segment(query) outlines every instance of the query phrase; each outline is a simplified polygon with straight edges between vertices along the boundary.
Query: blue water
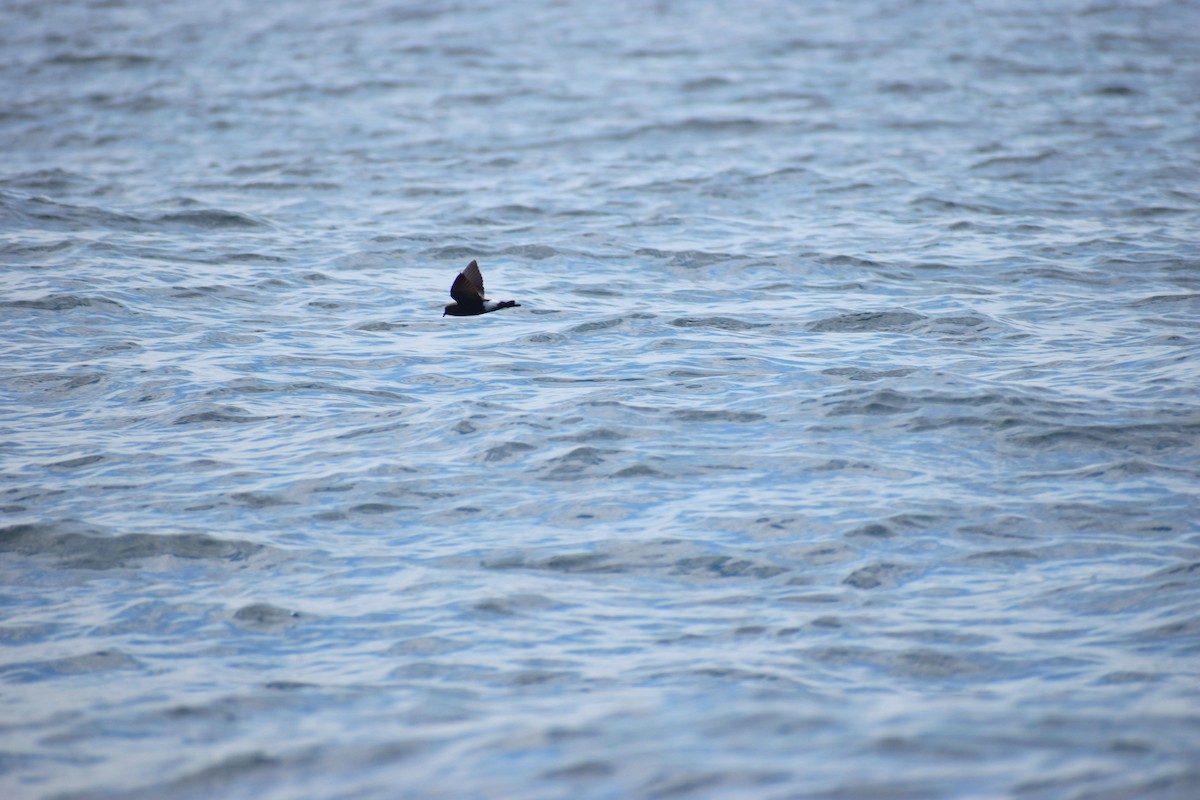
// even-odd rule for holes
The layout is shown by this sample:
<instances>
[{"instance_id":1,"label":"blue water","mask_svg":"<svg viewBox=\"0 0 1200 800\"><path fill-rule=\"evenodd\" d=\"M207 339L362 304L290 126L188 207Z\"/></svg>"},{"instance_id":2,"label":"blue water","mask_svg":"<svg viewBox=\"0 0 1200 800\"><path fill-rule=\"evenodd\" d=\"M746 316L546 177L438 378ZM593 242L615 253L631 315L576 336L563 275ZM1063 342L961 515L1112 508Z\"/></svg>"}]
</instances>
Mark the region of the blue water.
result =
<instances>
[{"instance_id":1,"label":"blue water","mask_svg":"<svg viewBox=\"0 0 1200 800\"><path fill-rule=\"evenodd\" d=\"M72 2L0 5L0 791L5 798L993 798L1195 798L1200 791L1200 5L1190 1L754 2L290 2ZM522 304L484 317L441 317L455 274L478 258L490 297Z\"/></svg>"}]
</instances>

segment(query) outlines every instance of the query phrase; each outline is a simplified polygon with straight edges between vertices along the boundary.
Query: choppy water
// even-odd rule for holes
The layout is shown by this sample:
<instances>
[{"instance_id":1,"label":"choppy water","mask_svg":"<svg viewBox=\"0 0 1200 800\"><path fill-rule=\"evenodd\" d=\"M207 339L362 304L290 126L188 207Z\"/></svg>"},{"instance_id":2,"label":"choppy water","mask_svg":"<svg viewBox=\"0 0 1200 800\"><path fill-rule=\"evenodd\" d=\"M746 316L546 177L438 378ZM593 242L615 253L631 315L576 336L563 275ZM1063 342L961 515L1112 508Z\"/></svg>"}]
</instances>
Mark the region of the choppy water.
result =
<instances>
[{"instance_id":1,"label":"choppy water","mask_svg":"<svg viewBox=\"0 0 1200 800\"><path fill-rule=\"evenodd\" d=\"M0 790L6 798L1194 797L1200 794L1200 60L1200 4L1180 2L564 2L6 2L0 9L0 348ZM479 258L492 296L523 307L475 318L440 317L454 273Z\"/></svg>"}]
</instances>

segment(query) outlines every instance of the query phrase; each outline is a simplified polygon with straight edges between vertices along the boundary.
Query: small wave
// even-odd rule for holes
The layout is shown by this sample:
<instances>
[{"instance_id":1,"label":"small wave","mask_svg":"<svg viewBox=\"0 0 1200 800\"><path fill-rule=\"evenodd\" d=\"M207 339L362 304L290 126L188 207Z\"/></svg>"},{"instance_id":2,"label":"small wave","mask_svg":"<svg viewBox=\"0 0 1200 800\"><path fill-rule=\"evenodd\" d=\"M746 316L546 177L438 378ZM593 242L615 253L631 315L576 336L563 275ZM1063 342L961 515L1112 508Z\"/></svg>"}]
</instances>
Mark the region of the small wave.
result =
<instances>
[{"instance_id":1,"label":"small wave","mask_svg":"<svg viewBox=\"0 0 1200 800\"><path fill-rule=\"evenodd\" d=\"M1200 468L1194 469L1164 464L1140 458L1130 458L1103 464L1093 464L1073 470L1048 472L1032 474L1028 478L1056 481L1067 479L1096 479L1120 481L1150 477L1176 477L1191 481L1200 480Z\"/></svg>"},{"instance_id":2,"label":"small wave","mask_svg":"<svg viewBox=\"0 0 1200 800\"><path fill-rule=\"evenodd\" d=\"M348 509L351 513L363 515L393 514L403 511L414 511L418 507L409 505L399 505L388 503L372 502L356 504Z\"/></svg>"},{"instance_id":3,"label":"small wave","mask_svg":"<svg viewBox=\"0 0 1200 800\"><path fill-rule=\"evenodd\" d=\"M543 209L533 206L520 204L510 203L488 208L486 212L502 217L516 217L540 216L544 214Z\"/></svg>"},{"instance_id":4,"label":"small wave","mask_svg":"<svg viewBox=\"0 0 1200 800\"><path fill-rule=\"evenodd\" d=\"M83 372L79 373L31 373L7 377L4 383L11 389L21 392L37 392L52 396L57 395L66 395L82 389L88 392L94 391L105 382L105 377L102 373Z\"/></svg>"},{"instance_id":5,"label":"small wave","mask_svg":"<svg viewBox=\"0 0 1200 800\"><path fill-rule=\"evenodd\" d=\"M343 188L338 184L330 182L310 181L270 181L261 180L234 184L230 183L205 183L202 188L219 190L224 189L232 189L246 191L259 191L275 193L291 193L304 192L308 193L323 192L333 192Z\"/></svg>"},{"instance_id":6,"label":"small wave","mask_svg":"<svg viewBox=\"0 0 1200 800\"><path fill-rule=\"evenodd\" d=\"M686 80L682 83L680 88L686 92L693 92L706 91L723 88L733 85L733 81L723 76L708 76L701 78L695 78Z\"/></svg>"},{"instance_id":7,"label":"small wave","mask_svg":"<svg viewBox=\"0 0 1200 800\"><path fill-rule=\"evenodd\" d=\"M614 319L600 320L579 324L569 329L569 333L578 334L584 334L613 329L622 327L625 321L624 317L612 318Z\"/></svg>"},{"instance_id":8,"label":"small wave","mask_svg":"<svg viewBox=\"0 0 1200 800\"><path fill-rule=\"evenodd\" d=\"M535 446L523 442L513 441L491 447L483 454L483 461L490 463L508 463L527 453L537 449Z\"/></svg>"},{"instance_id":9,"label":"small wave","mask_svg":"<svg viewBox=\"0 0 1200 800\"><path fill-rule=\"evenodd\" d=\"M275 264L287 263L287 259L279 256L250 252L243 252L241 253L234 253L227 256L223 256L221 260L227 263Z\"/></svg>"},{"instance_id":10,"label":"small wave","mask_svg":"<svg viewBox=\"0 0 1200 800\"><path fill-rule=\"evenodd\" d=\"M236 492L229 495L229 499L243 506L255 509L260 509L291 505L296 502L274 494L258 492Z\"/></svg>"},{"instance_id":11,"label":"small wave","mask_svg":"<svg viewBox=\"0 0 1200 800\"><path fill-rule=\"evenodd\" d=\"M895 651L856 646L812 648L804 653L812 660L843 674L855 668L880 669L906 679L937 681L970 678L982 680L990 676L998 678L1017 671L1016 665L1006 668L992 656L978 655L960 655L941 650L925 648L902 651Z\"/></svg>"},{"instance_id":12,"label":"small wave","mask_svg":"<svg viewBox=\"0 0 1200 800\"><path fill-rule=\"evenodd\" d=\"M835 50L844 46L840 40L833 38L818 39L803 37L795 37L776 43L772 49L776 54L791 54L795 51L824 50Z\"/></svg>"},{"instance_id":13,"label":"small wave","mask_svg":"<svg viewBox=\"0 0 1200 800\"><path fill-rule=\"evenodd\" d=\"M1028 267L1015 272L1016 276L1051 281L1058 281L1096 287L1110 286L1112 279L1111 274L1107 271L1094 270L1081 267L1070 268L1052 265Z\"/></svg>"},{"instance_id":14,"label":"small wave","mask_svg":"<svg viewBox=\"0 0 1200 800\"><path fill-rule=\"evenodd\" d=\"M403 330L410 327L409 323L380 321L378 322L365 323L356 327L356 330L367 332L381 332L385 333L399 330Z\"/></svg>"},{"instance_id":15,"label":"small wave","mask_svg":"<svg viewBox=\"0 0 1200 800\"><path fill-rule=\"evenodd\" d=\"M53 168L30 171L0 178L0 186L31 191L64 191L90 185L92 180L81 174L58 168Z\"/></svg>"},{"instance_id":16,"label":"small wave","mask_svg":"<svg viewBox=\"0 0 1200 800\"><path fill-rule=\"evenodd\" d=\"M645 382L646 378L639 376L622 376L576 377L549 375L539 375L531 379L537 383L569 385L604 384L624 384Z\"/></svg>"},{"instance_id":17,"label":"small wave","mask_svg":"<svg viewBox=\"0 0 1200 800\"><path fill-rule=\"evenodd\" d=\"M543 479L549 481L595 480L602 478L620 479L631 478L643 479L670 476L652 464L662 459L641 459L628 464L635 456L633 452L621 449L594 447L590 445L582 445L561 456L554 457L544 463L541 470ZM614 461L627 463L614 469Z\"/></svg>"},{"instance_id":18,"label":"small wave","mask_svg":"<svg viewBox=\"0 0 1200 800\"><path fill-rule=\"evenodd\" d=\"M1194 209L1177 206L1154 205L1156 206L1136 206L1125 211L1124 215L1135 218L1154 218L1179 215L1190 214L1194 213Z\"/></svg>"},{"instance_id":19,"label":"small wave","mask_svg":"<svg viewBox=\"0 0 1200 800\"><path fill-rule=\"evenodd\" d=\"M232 790L228 787L239 786L241 782L282 782L285 775L293 775L311 765L311 754L276 756L268 755L258 750L253 750L246 752L236 752L215 762L167 780L163 780L141 787L129 796L141 798L164 797L211 796L214 792L219 794ZM237 718L238 714L231 714L226 702L218 712L206 708L198 712L187 709L187 713L210 713L228 723L230 716Z\"/></svg>"},{"instance_id":20,"label":"small wave","mask_svg":"<svg viewBox=\"0 0 1200 800\"><path fill-rule=\"evenodd\" d=\"M854 367L839 367L822 370L820 374L845 378L849 380L862 382L879 380L883 379L904 377L915 371L910 368L900 368L884 370L876 370Z\"/></svg>"},{"instance_id":21,"label":"small wave","mask_svg":"<svg viewBox=\"0 0 1200 800\"><path fill-rule=\"evenodd\" d=\"M378 389L362 389L317 381L297 381L282 383L275 383L259 379L251 378L234 381L228 385L208 390L203 395L207 397L218 398L242 395L279 394L318 394L341 395L407 402L413 399L408 396L388 390Z\"/></svg>"},{"instance_id":22,"label":"small wave","mask_svg":"<svg viewBox=\"0 0 1200 800\"><path fill-rule=\"evenodd\" d=\"M678 420L686 422L722 422L745 423L757 422L766 419L765 415L753 412L744 412L721 410L685 409L672 412L672 417Z\"/></svg>"},{"instance_id":23,"label":"small wave","mask_svg":"<svg viewBox=\"0 0 1200 800\"><path fill-rule=\"evenodd\" d=\"M861 332L930 333L944 336L967 337L1002 331L1004 327L987 316L975 313L936 317L927 316L904 310L889 311L872 311L848 313L810 323L807 328L810 332Z\"/></svg>"},{"instance_id":24,"label":"small wave","mask_svg":"<svg viewBox=\"0 0 1200 800\"><path fill-rule=\"evenodd\" d=\"M37 298L18 300L0 301L0 308L21 308L48 311L66 311L78 308L116 309L127 310L125 306L118 302L101 296L84 296L72 294L56 294Z\"/></svg>"},{"instance_id":25,"label":"small wave","mask_svg":"<svg viewBox=\"0 0 1200 800\"><path fill-rule=\"evenodd\" d=\"M1172 308L1182 305L1195 305L1200 307L1200 293L1156 295L1133 301L1130 305L1136 308L1146 307L1155 308Z\"/></svg>"},{"instance_id":26,"label":"small wave","mask_svg":"<svg viewBox=\"0 0 1200 800\"><path fill-rule=\"evenodd\" d=\"M600 441L605 442L615 442L630 438L633 434L620 429L601 426L603 427L590 427L577 433L562 434L553 438L561 440L583 443Z\"/></svg>"},{"instance_id":27,"label":"small wave","mask_svg":"<svg viewBox=\"0 0 1200 800\"><path fill-rule=\"evenodd\" d=\"M700 54L693 48L682 46L640 46L625 51L624 55L629 58L642 59L685 57L694 57Z\"/></svg>"},{"instance_id":28,"label":"small wave","mask_svg":"<svg viewBox=\"0 0 1200 800\"><path fill-rule=\"evenodd\" d=\"M715 578L751 581L770 580L793 570L792 566L746 555L717 552L677 539L657 540L625 543L614 541L597 542L588 549L542 556L537 551L485 555L482 561L483 567L494 570L523 570L575 574L663 574L686 580L706 581Z\"/></svg>"},{"instance_id":29,"label":"small wave","mask_svg":"<svg viewBox=\"0 0 1200 800\"><path fill-rule=\"evenodd\" d=\"M519 341L524 344L544 346L549 345L560 344L568 340L568 337L564 335L550 332L540 332L538 333L521 337Z\"/></svg>"},{"instance_id":30,"label":"small wave","mask_svg":"<svg viewBox=\"0 0 1200 800\"><path fill-rule=\"evenodd\" d=\"M145 560L165 556L180 558L227 561L244 561L265 550L263 546L242 541L217 539L203 534L151 534L135 533L112 536L99 529L68 521L22 524L0 529L0 551L16 553L23 555L54 558L63 568L102 570L129 567Z\"/></svg>"},{"instance_id":31,"label":"small wave","mask_svg":"<svg viewBox=\"0 0 1200 800\"><path fill-rule=\"evenodd\" d=\"M719 330L734 331L750 330L767 327L767 323L753 323L733 318L721 316L711 316L709 317L682 317L672 320L669 324L674 327L687 328L710 328Z\"/></svg>"},{"instance_id":32,"label":"small wave","mask_svg":"<svg viewBox=\"0 0 1200 800\"><path fill-rule=\"evenodd\" d=\"M829 405L826 415L832 417L850 415L890 415L920 407L921 400L891 389L885 389L859 394L857 389Z\"/></svg>"},{"instance_id":33,"label":"small wave","mask_svg":"<svg viewBox=\"0 0 1200 800\"><path fill-rule=\"evenodd\" d=\"M652 248L641 248L636 251L635 255L665 260L672 266L692 268L708 266L733 260L738 257L728 253L697 250L665 251Z\"/></svg>"},{"instance_id":34,"label":"small wave","mask_svg":"<svg viewBox=\"0 0 1200 800\"><path fill-rule=\"evenodd\" d=\"M838 393L836 401L827 404L826 414L830 416L894 414L904 412L919 412L923 414L910 421L910 431L921 432L959 427L978 427L999 431L1028 431L1030 425L1037 425L1041 419L1057 419L1079 408L1072 405L997 391L962 393L942 391L901 391L894 388L871 389L867 386L853 386ZM965 413L965 409L976 409L974 414ZM945 414L948 409L958 413Z\"/></svg>"},{"instance_id":35,"label":"small wave","mask_svg":"<svg viewBox=\"0 0 1200 800\"><path fill-rule=\"evenodd\" d=\"M334 439L338 441L345 441L351 439L360 439L363 437L370 437L382 433L389 433L400 430L409 426L407 422L386 422L381 425L369 425L359 428L354 428L349 431L335 435Z\"/></svg>"},{"instance_id":36,"label":"small wave","mask_svg":"<svg viewBox=\"0 0 1200 800\"><path fill-rule=\"evenodd\" d=\"M501 253L506 255L510 255L537 260L544 260L559 254L559 251L552 247L546 245L536 244L528 244L505 248ZM539 209L537 213L541 213Z\"/></svg>"},{"instance_id":37,"label":"small wave","mask_svg":"<svg viewBox=\"0 0 1200 800\"><path fill-rule=\"evenodd\" d=\"M1115 451L1135 454L1160 455L1173 450L1185 450L1193 447L1200 432L1200 421L1183 418L1176 422L1149 423L1124 425L1104 424L1075 424L1043 425L1034 431L1025 430L1011 434L1008 438L1011 443L1040 450L1071 450L1081 447L1104 447Z\"/></svg>"},{"instance_id":38,"label":"small wave","mask_svg":"<svg viewBox=\"0 0 1200 800\"><path fill-rule=\"evenodd\" d=\"M69 459L53 463L47 465L47 469L62 470L74 470L102 463L109 459L105 456L96 454L95 455L83 456Z\"/></svg>"},{"instance_id":39,"label":"small wave","mask_svg":"<svg viewBox=\"0 0 1200 800\"><path fill-rule=\"evenodd\" d=\"M985 170L999 168L1030 166L1039 164L1057 155L1059 151L1048 149L1037 153L1026 155L999 156L988 158L970 166L974 170Z\"/></svg>"},{"instance_id":40,"label":"small wave","mask_svg":"<svg viewBox=\"0 0 1200 800\"><path fill-rule=\"evenodd\" d=\"M120 670L139 669L139 661L118 651L103 650L83 655L54 659L13 664L0 667L0 673L6 682L19 683L27 683L67 676L105 673Z\"/></svg>"},{"instance_id":41,"label":"small wave","mask_svg":"<svg viewBox=\"0 0 1200 800\"><path fill-rule=\"evenodd\" d=\"M460 245L450 245L424 250L422 255L426 257L440 260L461 261L485 257L490 253L479 248Z\"/></svg>"},{"instance_id":42,"label":"small wave","mask_svg":"<svg viewBox=\"0 0 1200 800\"><path fill-rule=\"evenodd\" d=\"M813 172L807 168L791 166L778 169L763 173L746 175L741 178L742 182L749 185L780 183L791 186L802 181L809 181L813 179Z\"/></svg>"},{"instance_id":43,"label":"small wave","mask_svg":"<svg viewBox=\"0 0 1200 800\"><path fill-rule=\"evenodd\" d=\"M270 227L269 223L246 214L222 209L197 209L169 213L158 216L154 221L162 224L175 225L212 229L242 228L247 229L266 227Z\"/></svg>"},{"instance_id":44,"label":"small wave","mask_svg":"<svg viewBox=\"0 0 1200 800\"><path fill-rule=\"evenodd\" d=\"M557 609L565 608L567 604L541 594L533 593L517 593L482 600L474 605L474 610L491 615L512 616L519 616L533 613L538 614Z\"/></svg>"},{"instance_id":45,"label":"small wave","mask_svg":"<svg viewBox=\"0 0 1200 800\"><path fill-rule=\"evenodd\" d=\"M844 534L847 538L884 539L896 537L897 533L888 526L881 523L875 522L865 524L848 531Z\"/></svg>"},{"instance_id":46,"label":"small wave","mask_svg":"<svg viewBox=\"0 0 1200 800\"><path fill-rule=\"evenodd\" d=\"M607 458L619 452L611 449L602 449L589 446L580 446L562 456L551 459L549 464L561 467L578 468L603 464Z\"/></svg>"},{"instance_id":47,"label":"small wave","mask_svg":"<svg viewBox=\"0 0 1200 800\"><path fill-rule=\"evenodd\" d=\"M117 52L113 53L90 53L86 54L70 53L59 53L47 59L44 63L54 65L79 66L100 66L104 65L122 68L140 67L156 64L159 60L152 56L138 53L128 53Z\"/></svg>"},{"instance_id":48,"label":"small wave","mask_svg":"<svg viewBox=\"0 0 1200 800\"><path fill-rule=\"evenodd\" d=\"M65 238L57 241L30 243L25 244L14 243L3 248L9 257L31 258L64 251L77 247L82 243L78 240L73 238Z\"/></svg>"},{"instance_id":49,"label":"small wave","mask_svg":"<svg viewBox=\"0 0 1200 800\"><path fill-rule=\"evenodd\" d=\"M961 214L965 212L976 214L993 216L1006 214L1010 212L1001 207L980 202L945 198L930 194L917 197L910 201L910 205L918 209L925 209L938 212Z\"/></svg>"},{"instance_id":50,"label":"small wave","mask_svg":"<svg viewBox=\"0 0 1200 800\"><path fill-rule=\"evenodd\" d=\"M709 576L721 578L738 578L769 579L788 571L788 568L774 564L759 562L748 558L723 555L706 555L680 559L674 563L671 571L677 574L702 577Z\"/></svg>"},{"instance_id":51,"label":"small wave","mask_svg":"<svg viewBox=\"0 0 1200 800\"><path fill-rule=\"evenodd\" d=\"M886 94L915 95L920 95L945 92L953 88L944 80L901 80L885 82L879 85L879 91Z\"/></svg>"},{"instance_id":52,"label":"small wave","mask_svg":"<svg viewBox=\"0 0 1200 800\"><path fill-rule=\"evenodd\" d=\"M652 478L669 477L669 475L646 464L637 464L622 468L613 473L610 477L619 479L624 478Z\"/></svg>"},{"instance_id":53,"label":"small wave","mask_svg":"<svg viewBox=\"0 0 1200 800\"><path fill-rule=\"evenodd\" d=\"M872 311L843 314L812 323L806 328L812 332L911 332L927 320L926 316L907 311Z\"/></svg>"},{"instance_id":54,"label":"small wave","mask_svg":"<svg viewBox=\"0 0 1200 800\"><path fill-rule=\"evenodd\" d=\"M916 569L910 566L888 562L879 562L855 570L843 579L842 583L855 588L867 590L881 588L890 588L898 585L912 577L917 573Z\"/></svg>"},{"instance_id":55,"label":"small wave","mask_svg":"<svg viewBox=\"0 0 1200 800\"><path fill-rule=\"evenodd\" d=\"M253 603L237 610L232 616L233 623L241 628L257 632L278 632L302 623L303 615L299 612L275 606L265 603Z\"/></svg>"},{"instance_id":56,"label":"small wave","mask_svg":"<svg viewBox=\"0 0 1200 800\"><path fill-rule=\"evenodd\" d=\"M44 197L31 197L13 193L0 193L0 225L12 228L26 225L42 231L49 229L62 229L74 233L95 228L140 231L148 227L143 220L133 215L91 206L74 205L55 201Z\"/></svg>"},{"instance_id":57,"label":"small wave","mask_svg":"<svg viewBox=\"0 0 1200 800\"><path fill-rule=\"evenodd\" d=\"M883 265L878 261L858 256L843 254L829 256L825 255L819 256L814 259L818 263L829 266L849 267L873 269Z\"/></svg>"},{"instance_id":58,"label":"small wave","mask_svg":"<svg viewBox=\"0 0 1200 800\"><path fill-rule=\"evenodd\" d=\"M1107 84L1098 87L1092 92L1094 95L1104 97L1130 97L1144 93L1136 87L1123 84Z\"/></svg>"},{"instance_id":59,"label":"small wave","mask_svg":"<svg viewBox=\"0 0 1200 800\"><path fill-rule=\"evenodd\" d=\"M249 415L239 410L211 410L183 415L173 422L177 425L225 425L253 423L272 419L272 416L263 416Z\"/></svg>"},{"instance_id":60,"label":"small wave","mask_svg":"<svg viewBox=\"0 0 1200 800\"><path fill-rule=\"evenodd\" d=\"M1022 548L1006 548L973 553L960 558L961 563L978 567L1012 569L1045 560L1045 556L1033 550Z\"/></svg>"}]
</instances>

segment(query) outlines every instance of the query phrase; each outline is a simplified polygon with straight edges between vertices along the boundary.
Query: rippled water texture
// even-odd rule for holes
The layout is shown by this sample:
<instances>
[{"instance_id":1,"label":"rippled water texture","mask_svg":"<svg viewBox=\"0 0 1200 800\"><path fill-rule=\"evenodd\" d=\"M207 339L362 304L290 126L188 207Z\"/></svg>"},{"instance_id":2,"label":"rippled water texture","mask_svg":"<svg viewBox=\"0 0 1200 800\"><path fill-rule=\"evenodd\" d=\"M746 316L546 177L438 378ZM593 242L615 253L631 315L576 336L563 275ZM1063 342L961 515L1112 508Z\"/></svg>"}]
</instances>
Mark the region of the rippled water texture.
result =
<instances>
[{"instance_id":1,"label":"rippled water texture","mask_svg":"<svg viewBox=\"0 0 1200 800\"><path fill-rule=\"evenodd\" d=\"M1194 798L1200 795L1200 247L1200 5L1190 0L687 2L37 2L0 3L0 787L4 798L937 798ZM441 317L455 273L478 258L492 297L522 306L472 318Z\"/></svg>"}]
</instances>

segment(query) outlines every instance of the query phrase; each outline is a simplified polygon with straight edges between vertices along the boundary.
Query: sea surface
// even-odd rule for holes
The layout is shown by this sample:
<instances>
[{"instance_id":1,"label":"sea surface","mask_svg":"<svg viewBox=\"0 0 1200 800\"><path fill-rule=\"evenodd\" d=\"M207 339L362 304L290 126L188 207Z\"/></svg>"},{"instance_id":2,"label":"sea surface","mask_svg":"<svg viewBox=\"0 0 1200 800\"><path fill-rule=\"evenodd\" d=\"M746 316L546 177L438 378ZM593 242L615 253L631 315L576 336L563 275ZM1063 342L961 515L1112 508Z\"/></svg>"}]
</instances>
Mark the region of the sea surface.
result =
<instances>
[{"instance_id":1,"label":"sea surface","mask_svg":"<svg viewBox=\"0 0 1200 800\"><path fill-rule=\"evenodd\" d=\"M4 0L0 19L0 796L24 798L570 798L1200 798L1200 4L1193 0L493 1ZM442 317L455 274L477 258L491 297L521 304L483 317Z\"/></svg>"}]
</instances>

